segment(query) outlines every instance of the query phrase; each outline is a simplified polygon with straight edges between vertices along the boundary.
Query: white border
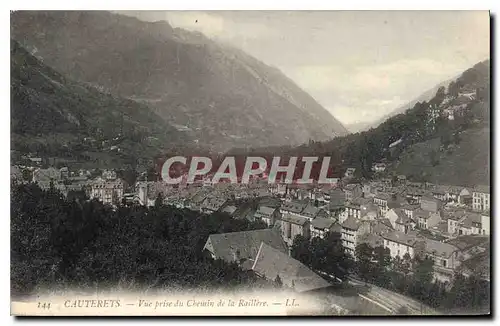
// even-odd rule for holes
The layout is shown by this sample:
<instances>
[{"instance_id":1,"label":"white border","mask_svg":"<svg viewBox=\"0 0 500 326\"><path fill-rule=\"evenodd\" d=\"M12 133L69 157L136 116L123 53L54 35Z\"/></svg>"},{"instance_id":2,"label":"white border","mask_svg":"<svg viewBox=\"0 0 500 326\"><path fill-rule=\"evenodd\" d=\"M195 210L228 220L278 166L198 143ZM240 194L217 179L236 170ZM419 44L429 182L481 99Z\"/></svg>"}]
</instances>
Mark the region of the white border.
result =
<instances>
[{"instance_id":1,"label":"white border","mask_svg":"<svg viewBox=\"0 0 500 326\"><path fill-rule=\"evenodd\" d=\"M0 130L2 134L1 149L2 157L0 170L1 202L0 206L3 210L1 231L3 267L1 274L2 278L1 297L1 325L8 325L17 321L10 317L9 305L10 279L8 266L10 266L10 235L9 231L10 201L10 179L7 173L10 169L9 155L10 143L10 81L9 70L10 64L9 45L10 33L9 10L45 9L88 10L216 10L491 10L493 14L498 13L498 5L500 1L486 0L482 1L460 0L449 1L423 0L413 2L380 0L376 1L363 1L359 0L339 1L310 0L304 1L290 0L286 1L252 0L238 1L218 0L204 1L200 0L166 1L121 1L117 0L99 1L92 0L62 1L25 1L9 6L7 2L2 2L2 20L1 37L2 70L1 87L3 105L0 111L1 116L0 121L2 125ZM337 324L358 323L386 322L390 320L326 320L294 320L301 323L318 322L332 322ZM428 319L421 322L439 325L455 323L455 320L445 320L441 319L433 320ZM97 325L105 325L112 320L83 320L79 323ZM276 321L256 320L237 320L238 323L257 322L264 325ZM495 147L492 153L496 155L500 141L496 133L495 138ZM500 112L493 108L496 112L495 125L498 129ZM500 190L495 192L494 204L498 203ZM497 266L494 277L496 286L499 279ZM147 320L134 320L128 322L143 324ZM495 230L493 234L497 233L500 221L495 221ZM231 320L212 320L212 322L236 322ZM498 94L498 83L495 84L494 94ZM495 187L498 183L498 173L495 173ZM159 322L177 323L173 320L163 320ZM395 319L397 323L407 322L402 319ZM294 321L287 319L280 322L289 323ZM494 35L496 45L498 43L498 35ZM497 251L493 250L496 259ZM473 320L465 319L468 323ZM197 320L188 323L201 321ZM496 220L496 216L491 217Z\"/></svg>"}]
</instances>

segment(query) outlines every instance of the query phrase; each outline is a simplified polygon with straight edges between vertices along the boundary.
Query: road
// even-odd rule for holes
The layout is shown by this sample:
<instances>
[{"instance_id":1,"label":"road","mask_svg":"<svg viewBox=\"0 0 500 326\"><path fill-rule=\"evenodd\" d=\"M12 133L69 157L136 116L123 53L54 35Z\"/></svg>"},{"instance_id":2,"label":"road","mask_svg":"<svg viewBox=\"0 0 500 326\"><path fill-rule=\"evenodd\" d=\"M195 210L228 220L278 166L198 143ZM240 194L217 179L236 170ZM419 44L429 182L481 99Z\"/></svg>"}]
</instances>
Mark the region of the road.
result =
<instances>
[{"instance_id":1,"label":"road","mask_svg":"<svg viewBox=\"0 0 500 326\"><path fill-rule=\"evenodd\" d=\"M416 300L395 292L370 284L364 282L348 276L348 282L354 290L351 296L337 295L336 298L341 306L351 310L353 306L357 310L362 307L363 310L367 309L376 314L397 314L401 308L406 307L408 315L436 315L440 313ZM317 271L319 273L333 280L337 279L334 276L323 272ZM353 296L358 298L357 300L353 300Z\"/></svg>"},{"instance_id":2,"label":"road","mask_svg":"<svg viewBox=\"0 0 500 326\"><path fill-rule=\"evenodd\" d=\"M368 284L370 290L365 293L359 295L365 299L373 301L374 303L384 307L389 311L389 310L393 313L397 313L401 307L406 307L408 310L408 314L415 315L428 315L439 314L439 312L424 304L416 300L395 292L370 284ZM365 282L349 277L349 283L356 286L365 285Z\"/></svg>"}]
</instances>

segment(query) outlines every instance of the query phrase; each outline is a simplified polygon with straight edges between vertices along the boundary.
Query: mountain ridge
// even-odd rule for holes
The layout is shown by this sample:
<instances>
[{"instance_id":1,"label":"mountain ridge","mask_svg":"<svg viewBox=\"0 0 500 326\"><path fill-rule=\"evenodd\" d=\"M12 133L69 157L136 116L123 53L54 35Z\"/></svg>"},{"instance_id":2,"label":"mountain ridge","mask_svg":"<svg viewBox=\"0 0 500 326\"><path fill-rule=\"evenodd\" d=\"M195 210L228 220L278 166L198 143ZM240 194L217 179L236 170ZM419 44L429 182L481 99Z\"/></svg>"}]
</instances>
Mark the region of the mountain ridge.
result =
<instances>
[{"instance_id":1,"label":"mountain ridge","mask_svg":"<svg viewBox=\"0 0 500 326\"><path fill-rule=\"evenodd\" d=\"M16 12L11 15L13 37L29 48L34 50L51 66L77 80L98 85L119 96L147 102L160 117L174 125L185 126L190 136L201 144L220 151L237 146L249 147L269 145L298 145L312 140L325 140L349 133L346 128L325 109L284 75L243 52L216 42L203 35L172 27L166 22L145 22L135 18L107 12Z\"/></svg>"}]
</instances>

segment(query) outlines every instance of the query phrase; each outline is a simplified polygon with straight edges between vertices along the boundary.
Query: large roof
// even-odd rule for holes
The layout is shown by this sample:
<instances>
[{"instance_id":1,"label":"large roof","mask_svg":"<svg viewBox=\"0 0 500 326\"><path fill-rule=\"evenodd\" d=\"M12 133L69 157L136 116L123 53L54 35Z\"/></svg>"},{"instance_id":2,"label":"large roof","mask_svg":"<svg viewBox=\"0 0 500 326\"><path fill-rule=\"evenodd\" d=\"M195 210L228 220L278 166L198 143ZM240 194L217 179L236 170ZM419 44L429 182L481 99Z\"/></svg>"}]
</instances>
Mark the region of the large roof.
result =
<instances>
[{"instance_id":1,"label":"large roof","mask_svg":"<svg viewBox=\"0 0 500 326\"><path fill-rule=\"evenodd\" d=\"M426 238L425 239L425 251L436 256L438 256L446 258L450 257L453 253L454 252L459 250L457 247L450 244Z\"/></svg>"},{"instance_id":2,"label":"large roof","mask_svg":"<svg viewBox=\"0 0 500 326\"><path fill-rule=\"evenodd\" d=\"M293 289L298 292L304 292L328 287L332 285L319 276L306 266L297 260L278 250L264 243L261 243L254 263L252 267L252 270L261 276L269 280L274 281L278 275L284 285Z\"/></svg>"},{"instance_id":3,"label":"large roof","mask_svg":"<svg viewBox=\"0 0 500 326\"><path fill-rule=\"evenodd\" d=\"M235 256L239 259L254 260L262 242L274 248L278 251L286 253L288 252L286 245L277 231L272 229L262 229L260 230L245 231L217 234L211 234L208 238L205 248L210 250L215 257L230 262L235 261Z\"/></svg>"},{"instance_id":4,"label":"large roof","mask_svg":"<svg viewBox=\"0 0 500 326\"><path fill-rule=\"evenodd\" d=\"M335 220L332 219L322 218L319 217L312 220L311 224L314 228L321 229L329 229L335 224Z\"/></svg>"},{"instance_id":5,"label":"large roof","mask_svg":"<svg viewBox=\"0 0 500 326\"><path fill-rule=\"evenodd\" d=\"M486 193L490 193L490 186L488 185L476 185L473 189L474 192Z\"/></svg>"},{"instance_id":6,"label":"large roof","mask_svg":"<svg viewBox=\"0 0 500 326\"><path fill-rule=\"evenodd\" d=\"M391 232L383 234L382 235L383 238L388 240L394 242L406 245L412 247L414 246L417 241L417 237L415 235L411 234L406 234L403 232L395 230Z\"/></svg>"},{"instance_id":7,"label":"large roof","mask_svg":"<svg viewBox=\"0 0 500 326\"><path fill-rule=\"evenodd\" d=\"M303 217L293 215L286 213L282 215L282 221L288 222L294 224L300 225L304 225L307 221L308 223L308 219Z\"/></svg>"},{"instance_id":8,"label":"large roof","mask_svg":"<svg viewBox=\"0 0 500 326\"><path fill-rule=\"evenodd\" d=\"M281 205L281 209L287 211L289 211L295 213L301 213L307 205L307 202L289 201L291 202L285 202Z\"/></svg>"},{"instance_id":9,"label":"large roof","mask_svg":"<svg viewBox=\"0 0 500 326\"><path fill-rule=\"evenodd\" d=\"M347 229L354 230L358 230L362 222L352 216L350 216L342 223L342 227Z\"/></svg>"}]
</instances>

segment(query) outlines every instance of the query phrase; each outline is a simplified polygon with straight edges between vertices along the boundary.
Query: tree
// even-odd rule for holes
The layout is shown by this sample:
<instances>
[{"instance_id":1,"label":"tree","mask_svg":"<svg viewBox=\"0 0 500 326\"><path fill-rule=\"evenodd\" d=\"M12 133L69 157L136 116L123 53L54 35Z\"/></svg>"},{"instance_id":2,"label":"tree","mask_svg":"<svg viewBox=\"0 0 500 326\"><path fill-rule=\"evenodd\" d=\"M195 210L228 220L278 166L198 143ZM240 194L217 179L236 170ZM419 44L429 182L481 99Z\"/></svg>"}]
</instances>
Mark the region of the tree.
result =
<instances>
[{"instance_id":1,"label":"tree","mask_svg":"<svg viewBox=\"0 0 500 326\"><path fill-rule=\"evenodd\" d=\"M373 249L369 245L365 243L361 243L355 248L356 263L358 275L360 277L365 281L371 281L373 277L374 265L372 261L373 255Z\"/></svg>"},{"instance_id":2,"label":"tree","mask_svg":"<svg viewBox=\"0 0 500 326\"><path fill-rule=\"evenodd\" d=\"M312 265L311 264L311 253L310 244L309 240L301 235L297 235L294 239L292 244L291 251L291 256L296 259L308 266Z\"/></svg>"}]
</instances>

